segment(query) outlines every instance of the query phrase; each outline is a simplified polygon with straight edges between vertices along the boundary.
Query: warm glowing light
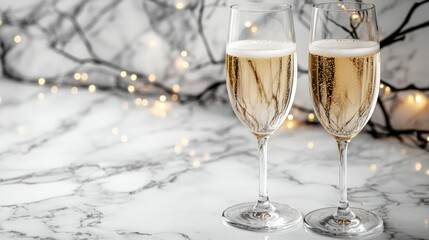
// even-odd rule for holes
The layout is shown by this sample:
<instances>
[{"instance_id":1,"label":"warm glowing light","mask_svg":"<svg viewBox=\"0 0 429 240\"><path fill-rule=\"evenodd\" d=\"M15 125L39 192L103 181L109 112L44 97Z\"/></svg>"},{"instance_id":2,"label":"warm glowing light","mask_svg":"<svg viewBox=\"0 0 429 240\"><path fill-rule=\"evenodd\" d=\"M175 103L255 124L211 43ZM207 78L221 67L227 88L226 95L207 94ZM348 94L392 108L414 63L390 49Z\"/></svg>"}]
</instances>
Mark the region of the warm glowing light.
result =
<instances>
[{"instance_id":1,"label":"warm glowing light","mask_svg":"<svg viewBox=\"0 0 429 240\"><path fill-rule=\"evenodd\" d=\"M248 28L249 27L251 26L251 22L249 21L245 21L244 24L244 26Z\"/></svg>"},{"instance_id":2,"label":"warm glowing light","mask_svg":"<svg viewBox=\"0 0 429 240\"><path fill-rule=\"evenodd\" d=\"M147 99L142 99L141 105L146 106L150 103L149 102Z\"/></svg>"},{"instance_id":3,"label":"warm glowing light","mask_svg":"<svg viewBox=\"0 0 429 240\"><path fill-rule=\"evenodd\" d=\"M15 35L14 37L14 41L15 43L19 43L23 40L22 39L20 35Z\"/></svg>"},{"instance_id":4,"label":"warm glowing light","mask_svg":"<svg viewBox=\"0 0 429 240\"><path fill-rule=\"evenodd\" d=\"M371 164L370 169L373 173L374 172L377 170L377 165L375 164Z\"/></svg>"},{"instance_id":5,"label":"warm glowing light","mask_svg":"<svg viewBox=\"0 0 429 240\"><path fill-rule=\"evenodd\" d=\"M149 82L155 82L156 80L156 75L154 74L150 74L148 77Z\"/></svg>"},{"instance_id":6,"label":"warm glowing light","mask_svg":"<svg viewBox=\"0 0 429 240\"><path fill-rule=\"evenodd\" d=\"M185 69L189 67L189 63L187 61L183 61L182 63L182 67Z\"/></svg>"},{"instance_id":7,"label":"warm glowing light","mask_svg":"<svg viewBox=\"0 0 429 240\"><path fill-rule=\"evenodd\" d=\"M88 89L90 93L91 91L91 93L96 91L96 86L94 85L89 85Z\"/></svg>"},{"instance_id":8,"label":"warm glowing light","mask_svg":"<svg viewBox=\"0 0 429 240\"><path fill-rule=\"evenodd\" d=\"M288 120L293 120L294 116L291 114L290 113L287 117Z\"/></svg>"},{"instance_id":9,"label":"warm glowing light","mask_svg":"<svg viewBox=\"0 0 429 240\"><path fill-rule=\"evenodd\" d=\"M74 79L78 81L79 80L81 79L81 74L79 73L75 73L74 75Z\"/></svg>"},{"instance_id":10,"label":"warm glowing light","mask_svg":"<svg viewBox=\"0 0 429 240\"><path fill-rule=\"evenodd\" d=\"M137 106L142 104L142 99L138 97L138 98L135 99L135 105L137 105Z\"/></svg>"},{"instance_id":11,"label":"warm glowing light","mask_svg":"<svg viewBox=\"0 0 429 240\"><path fill-rule=\"evenodd\" d=\"M380 85L381 90L382 89L386 86L382 83Z\"/></svg>"},{"instance_id":12,"label":"warm glowing light","mask_svg":"<svg viewBox=\"0 0 429 240\"><path fill-rule=\"evenodd\" d=\"M251 28L251 32L254 33L255 33L259 30L258 29L256 26L252 26Z\"/></svg>"},{"instance_id":13,"label":"warm glowing light","mask_svg":"<svg viewBox=\"0 0 429 240\"><path fill-rule=\"evenodd\" d=\"M78 88L76 87L72 87L71 90L71 94L75 95L78 94Z\"/></svg>"},{"instance_id":14,"label":"warm glowing light","mask_svg":"<svg viewBox=\"0 0 429 240\"><path fill-rule=\"evenodd\" d=\"M130 77L131 80L133 81L137 80L137 75L136 74L132 74Z\"/></svg>"},{"instance_id":15,"label":"warm glowing light","mask_svg":"<svg viewBox=\"0 0 429 240\"><path fill-rule=\"evenodd\" d=\"M51 89L51 93L56 94L58 91L58 87L56 86L52 86Z\"/></svg>"},{"instance_id":16,"label":"warm glowing light","mask_svg":"<svg viewBox=\"0 0 429 240\"><path fill-rule=\"evenodd\" d=\"M173 92L177 93L180 92L180 85L176 84L175 83L172 87Z\"/></svg>"},{"instance_id":17,"label":"warm glowing light","mask_svg":"<svg viewBox=\"0 0 429 240\"><path fill-rule=\"evenodd\" d=\"M309 149L313 149L314 147L314 143L311 141L307 143L307 148Z\"/></svg>"},{"instance_id":18,"label":"warm glowing light","mask_svg":"<svg viewBox=\"0 0 429 240\"><path fill-rule=\"evenodd\" d=\"M119 133L119 129L117 127L113 127L111 130L111 132L113 135L117 135Z\"/></svg>"},{"instance_id":19,"label":"warm glowing light","mask_svg":"<svg viewBox=\"0 0 429 240\"><path fill-rule=\"evenodd\" d=\"M194 168L198 168L201 167L201 162L198 160L194 160L192 165L193 165Z\"/></svg>"},{"instance_id":20,"label":"warm glowing light","mask_svg":"<svg viewBox=\"0 0 429 240\"><path fill-rule=\"evenodd\" d=\"M181 51L180 55L183 57L187 57L188 56L188 52L184 50L182 51Z\"/></svg>"},{"instance_id":21,"label":"warm glowing light","mask_svg":"<svg viewBox=\"0 0 429 240\"><path fill-rule=\"evenodd\" d=\"M426 175L429 175L429 169L426 170Z\"/></svg>"},{"instance_id":22,"label":"warm glowing light","mask_svg":"<svg viewBox=\"0 0 429 240\"><path fill-rule=\"evenodd\" d=\"M416 94L414 98L416 103L417 103L419 104L423 102L423 99L421 95L417 94Z\"/></svg>"},{"instance_id":23,"label":"warm glowing light","mask_svg":"<svg viewBox=\"0 0 429 240\"><path fill-rule=\"evenodd\" d=\"M181 154L182 152L182 146L178 145L177 144L174 148L175 153L177 154Z\"/></svg>"},{"instance_id":24,"label":"warm glowing light","mask_svg":"<svg viewBox=\"0 0 429 240\"><path fill-rule=\"evenodd\" d=\"M166 96L165 95L161 95L159 98L161 102L165 102L166 100Z\"/></svg>"},{"instance_id":25,"label":"warm glowing light","mask_svg":"<svg viewBox=\"0 0 429 240\"><path fill-rule=\"evenodd\" d=\"M129 85L128 88L127 88L130 93L133 93L135 91L135 87L133 85Z\"/></svg>"},{"instance_id":26,"label":"warm glowing light","mask_svg":"<svg viewBox=\"0 0 429 240\"><path fill-rule=\"evenodd\" d=\"M46 96L42 93L38 93L38 98L39 100L43 100L45 97Z\"/></svg>"},{"instance_id":27,"label":"warm glowing light","mask_svg":"<svg viewBox=\"0 0 429 240\"><path fill-rule=\"evenodd\" d=\"M81 79L82 81L86 81L90 78L89 77L87 73L82 73L81 75Z\"/></svg>"},{"instance_id":28,"label":"warm glowing light","mask_svg":"<svg viewBox=\"0 0 429 240\"><path fill-rule=\"evenodd\" d=\"M39 86L40 85L44 85L46 81L44 78L39 78L38 81Z\"/></svg>"},{"instance_id":29,"label":"warm glowing light","mask_svg":"<svg viewBox=\"0 0 429 240\"><path fill-rule=\"evenodd\" d=\"M355 13L354 12L351 16L352 20L356 20L360 19L360 18L359 14Z\"/></svg>"},{"instance_id":30,"label":"warm glowing light","mask_svg":"<svg viewBox=\"0 0 429 240\"><path fill-rule=\"evenodd\" d=\"M127 72L125 71L121 71L120 74L121 77L124 78L127 76Z\"/></svg>"},{"instance_id":31,"label":"warm glowing light","mask_svg":"<svg viewBox=\"0 0 429 240\"><path fill-rule=\"evenodd\" d=\"M128 139L127 135L122 135L120 139L122 143L123 142L124 143L128 141Z\"/></svg>"},{"instance_id":32,"label":"warm glowing light","mask_svg":"<svg viewBox=\"0 0 429 240\"><path fill-rule=\"evenodd\" d=\"M178 95L176 94L172 94L171 98L172 98L173 101L177 101L178 99Z\"/></svg>"},{"instance_id":33,"label":"warm glowing light","mask_svg":"<svg viewBox=\"0 0 429 240\"><path fill-rule=\"evenodd\" d=\"M3 25L3 22L0 18L0 26Z\"/></svg>"},{"instance_id":34,"label":"warm glowing light","mask_svg":"<svg viewBox=\"0 0 429 240\"><path fill-rule=\"evenodd\" d=\"M182 2L177 2L175 6L176 6L177 9L183 9L185 6L186 5Z\"/></svg>"},{"instance_id":35,"label":"warm glowing light","mask_svg":"<svg viewBox=\"0 0 429 240\"><path fill-rule=\"evenodd\" d=\"M308 116L308 120L309 122L313 122L315 119L315 115L313 113L309 113Z\"/></svg>"},{"instance_id":36,"label":"warm glowing light","mask_svg":"<svg viewBox=\"0 0 429 240\"><path fill-rule=\"evenodd\" d=\"M426 139L429 143L429 135ZM0 101L1 103L1 99Z\"/></svg>"},{"instance_id":37,"label":"warm glowing light","mask_svg":"<svg viewBox=\"0 0 429 240\"><path fill-rule=\"evenodd\" d=\"M196 156L196 151L193 149L189 151L189 156L192 157Z\"/></svg>"},{"instance_id":38,"label":"warm glowing light","mask_svg":"<svg viewBox=\"0 0 429 240\"><path fill-rule=\"evenodd\" d=\"M181 145L185 147L189 145L189 139L187 138L182 138L181 141Z\"/></svg>"},{"instance_id":39,"label":"warm glowing light","mask_svg":"<svg viewBox=\"0 0 429 240\"><path fill-rule=\"evenodd\" d=\"M0 96L0 104L2 102L2 98Z\"/></svg>"},{"instance_id":40,"label":"warm glowing light","mask_svg":"<svg viewBox=\"0 0 429 240\"><path fill-rule=\"evenodd\" d=\"M290 129L294 127L295 125L296 124L292 121L287 121L286 125L288 129L289 128Z\"/></svg>"},{"instance_id":41,"label":"warm glowing light","mask_svg":"<svg viewBox=\"0 0 429 240\"><path fill-rule=\"evenodd\" d=\"M422 168L422 166L420 162L417 162L415 165L415 171L420 171Z\"/></svg>"},{"instance_id":42,"label":"warm glowing light","mask_svg":"<svg viewBox=\"0 0 429 240\"><path fill-rule=\"evenodd\" d=\"M391 88L388 86L386 86L384 90L384 94L387 95L391 93Z\"/></svg>"}]
</instances>

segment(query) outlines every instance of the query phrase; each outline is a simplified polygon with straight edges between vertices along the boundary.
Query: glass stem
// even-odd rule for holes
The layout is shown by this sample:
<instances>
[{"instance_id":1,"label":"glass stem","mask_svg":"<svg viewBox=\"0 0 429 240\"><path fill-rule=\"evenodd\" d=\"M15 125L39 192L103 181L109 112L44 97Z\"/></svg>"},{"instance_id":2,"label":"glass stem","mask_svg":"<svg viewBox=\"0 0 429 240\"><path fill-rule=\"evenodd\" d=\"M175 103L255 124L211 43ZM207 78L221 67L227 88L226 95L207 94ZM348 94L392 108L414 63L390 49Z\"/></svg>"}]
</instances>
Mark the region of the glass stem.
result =
<instances>
[{"instance_id":1,"label":"glass stem","mask_svg":"<svg viewBox=\"0 0 429 240\"><path fill-rule=\"evenodd\" d=\"M268 197L267 186L267 145L269 136L266 136L257 138L259 155L260 166L259 171L260 171L259 182L259 196L258 201L254 207L253 210L258 218L265 219L270 217L270 213L274 212L276 210L270 202Z\"/></svg>"},{"instance_id":2,"label":"glass stem","mask_svg":"<svg viewBox=\"0 0 429 240\"><path fill-rule=\"evenodd\" d=\"M337 210L334 216L338 223L345 225L349 224L351 220L355 218L354 213L350 210L349 205L347 198L347 148L350 140L337 140L339 152L340 169L339 170L339 201Z\"/></svg>"}]
</instances>

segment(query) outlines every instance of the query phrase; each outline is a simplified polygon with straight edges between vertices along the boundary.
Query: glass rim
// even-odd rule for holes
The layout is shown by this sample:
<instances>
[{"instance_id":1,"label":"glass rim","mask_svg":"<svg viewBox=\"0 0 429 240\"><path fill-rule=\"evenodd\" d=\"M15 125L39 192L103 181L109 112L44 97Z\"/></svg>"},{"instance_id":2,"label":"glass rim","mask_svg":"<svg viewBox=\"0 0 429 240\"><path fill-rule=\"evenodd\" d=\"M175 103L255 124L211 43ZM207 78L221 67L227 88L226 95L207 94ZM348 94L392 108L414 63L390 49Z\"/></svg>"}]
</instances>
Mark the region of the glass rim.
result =
<instances>
[{"instance_id":1,"label":"glass rim","mask_svg":"<svg viewBox=\"0 0 429 240\"><path fill-rule=\"evenodd\" d=\"M255 3L237 3L230 6L230 9L235 10L251 12L279 12L289 10L293 7L291 5L286 3L266 2L261 2L257 3L253 2ZM276 8L272 9L250 8L253 6L271 6Z\"/></svg>"},{"instance_id":2,"label":"glass rim","mask_svg":"<svg viewBox=\"0 0 429 240\"><path fill-rule=\"evenodd\" d=\"M313 4L313 9L317 10L318 11L329 11L348 12L355 12L364 11L368 10L375 9L375 5L371 3L356 2L348 1L343 1L339 2L330 2ZM356 8L339 9L327 8L323 8L323 6L336 5L340 6L343 4L348 4L356 6L360 6L362 7L358 9Z\"/></svg>"}]
</instances>

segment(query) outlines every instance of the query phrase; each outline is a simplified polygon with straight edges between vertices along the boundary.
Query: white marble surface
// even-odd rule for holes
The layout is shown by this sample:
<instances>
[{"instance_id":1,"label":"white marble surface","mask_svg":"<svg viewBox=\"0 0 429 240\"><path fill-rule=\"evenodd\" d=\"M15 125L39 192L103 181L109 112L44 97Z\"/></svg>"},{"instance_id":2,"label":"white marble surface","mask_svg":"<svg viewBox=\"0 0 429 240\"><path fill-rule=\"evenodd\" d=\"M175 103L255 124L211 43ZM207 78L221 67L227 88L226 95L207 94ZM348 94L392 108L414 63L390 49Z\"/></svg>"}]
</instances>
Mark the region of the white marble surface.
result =
<instances>
[{"instance_id":1,"label":"white marble surface","mask_svg":"<svg viewBox=\"0 0 429 240\"><path fill-rule=\"evenodd\" d=\"M58 93L51 94L49 87L31 86L0 79L0 239L196 239L256 239L322 239L305 232L303 228L291 233L268 235L246 232L229 228L222 224L221 211L233 204L256 200L258 186L258 165L255 141L233 115L229 105L214 104L210 106L167 104L168 111L165 117L160 109L153 106L154 98L150 98L147 107L134 105L135 97L117 92L101 92L90 93L85 89L80 89L78 95L72 95L69 88L60 88ZM385 220L385 232L376 239L429 239L429 155L426 151L402 145L395 140L375 140L366 134L360 134L351 144L349 154L349 197L352 206L373 210ZM335 142L319 127L297 126L292 129L282 128L271 140L269 147L269 190L272 201L288 203L298 208L305 214L316 208L334 206L337 200L338 164Z\"/></svg>"}]
</instances>

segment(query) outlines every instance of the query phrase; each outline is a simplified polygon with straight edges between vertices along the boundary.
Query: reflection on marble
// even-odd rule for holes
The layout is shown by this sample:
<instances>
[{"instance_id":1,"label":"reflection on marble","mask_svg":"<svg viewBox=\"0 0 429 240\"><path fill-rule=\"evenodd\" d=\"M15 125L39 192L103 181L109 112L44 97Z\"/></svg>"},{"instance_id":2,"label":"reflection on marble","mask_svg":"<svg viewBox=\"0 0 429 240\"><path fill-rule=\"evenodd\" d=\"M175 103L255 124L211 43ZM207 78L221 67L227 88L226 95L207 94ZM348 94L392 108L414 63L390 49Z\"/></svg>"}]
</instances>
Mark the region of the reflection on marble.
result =
<instances>
[{"instance_id":1,"label":"reflection on marble","mask_svg":"<svg viewBox=\"0 0 429 240\"><path fill-rule=\"evenodd\" d=\"M80 88L77 94L72 94L69 88L61 88L54 94L48 87L19 84L6 80L0 80L0 239L256 239L323 239L306 233L303 229L293 232L268 236L229 228L222 224L221 211L236 203L257 200L258 165L255 141L233 115L229 105L200 106L195 104L181 105L169 100L163 106L156 98L147 98L148 104L144 106L131 95L124 95L120 92L105 92L98 90L92 93ZM429 237L429 157L428 152L402 145L395 140L376 140L362 133L351 143L349 163L349 197L352 206L365 208L380 214L385 222L385 232L376 239L424 239ZM335 206L337 199L337 155L335 142L319 127L300 126L296 121L295 125L287 123L271 140L269 148L269 190L272 201L288 203L300 209L304 214L317 208Z\"/></svg>"}]
</instances>

